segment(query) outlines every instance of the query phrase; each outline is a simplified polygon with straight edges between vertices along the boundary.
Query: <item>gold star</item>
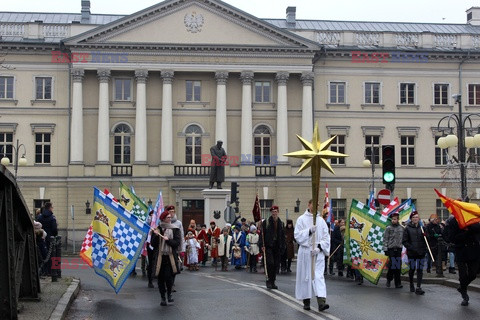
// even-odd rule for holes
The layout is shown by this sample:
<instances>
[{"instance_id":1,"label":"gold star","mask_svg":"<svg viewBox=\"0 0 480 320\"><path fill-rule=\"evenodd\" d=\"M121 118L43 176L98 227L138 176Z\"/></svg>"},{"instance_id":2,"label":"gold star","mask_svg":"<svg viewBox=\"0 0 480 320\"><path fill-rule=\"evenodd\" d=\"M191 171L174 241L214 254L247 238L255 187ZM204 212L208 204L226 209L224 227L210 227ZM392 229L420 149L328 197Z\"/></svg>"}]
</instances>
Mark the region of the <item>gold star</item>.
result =
<instances>
[{"instance_id":1,"label":"gold star","mask_svg":"<svg viewBox=\"0 0 480 320\"><path fill-rule=\"evenodd\" d=\"M336 135L323 142L321 142L318 128L318 121L315 124L312 143L297 135L297 137L305 148L306 149L285 154L284 156L298 158L305 160L297 172L297 174L303 171L309 167L311 167L312 177L312 193L314 214L314 225L316 221L316 215L318 208L318 199L321 170L322 167L334 174L334 172L328 160L335 158L340 158L347 157L348 155L328 150L329 147L336 137Z\"/></svg>"},{"instance_id":2,"label":"gold star","mask_svg":"<svg viewBox=\"0 0 480 320\"><path fill-rule=\"evenodd\" d=\"M108 256L113 251L120 253L120 252L116 246L115 242L119 239L113 237L111 230L109 228L108 232L108 236L106 235L99 234L105 241L106 242L103 247L108 248Z\"/></svg>"},{"instance_id":3,"label":"gold star","mask_svg":"<svg viewBox=\"0 0 480 320\"><path fill-rule=\"evenodd\" d=\"M359 243L360 247L360 251L364 254L368 255L369 254L369 250L373 250L373 248L371 246L371 242L368 241L368 238L366 239L363 238L363 236L361 236L361 242Z\"/></svg>"}]
</instances>

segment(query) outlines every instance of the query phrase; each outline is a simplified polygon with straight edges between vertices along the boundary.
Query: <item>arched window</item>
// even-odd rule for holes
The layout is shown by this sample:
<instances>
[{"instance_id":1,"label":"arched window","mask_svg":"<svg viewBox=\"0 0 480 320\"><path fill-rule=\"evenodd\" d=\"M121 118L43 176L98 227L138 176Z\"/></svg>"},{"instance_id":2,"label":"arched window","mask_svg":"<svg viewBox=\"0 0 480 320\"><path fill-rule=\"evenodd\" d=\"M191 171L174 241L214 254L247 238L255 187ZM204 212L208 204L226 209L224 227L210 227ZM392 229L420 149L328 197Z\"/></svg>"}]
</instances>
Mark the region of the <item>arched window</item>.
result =
<instances>
[{"instance_id":1,"label":"arched window","mask_svg":"<svg viewBox=\"0 0 480 320\"><path fill-rule=\"evenodd\" d=\"M120 124L115 127L114 132L114 164L131 164L131 131L130 127L126 124Z\"/></svg>"},{"instance_id":2,"label":"arched window","mask_svg":"<svg viewBox=\"0 0 480 320\"><path fill-rule=\"evenodd\" d=\"M185 164L201 164L201 156L202 134L202 129L198 125L192 124L187 127L185 131L186 136L185 151Z\"/></svg>"},{"instance_id":3,"label":"arched window","mask_svg":"<svg viewBox=\"0 0 480 320\"><path fill-rule=\"evenodd\" d=\"M269 128L265 125L260 125L255 129L254 134L254 161L256 165L261 165L270 164L271 162L270 149L271 151L271 133Z\"/></svg>"}]
</instances>

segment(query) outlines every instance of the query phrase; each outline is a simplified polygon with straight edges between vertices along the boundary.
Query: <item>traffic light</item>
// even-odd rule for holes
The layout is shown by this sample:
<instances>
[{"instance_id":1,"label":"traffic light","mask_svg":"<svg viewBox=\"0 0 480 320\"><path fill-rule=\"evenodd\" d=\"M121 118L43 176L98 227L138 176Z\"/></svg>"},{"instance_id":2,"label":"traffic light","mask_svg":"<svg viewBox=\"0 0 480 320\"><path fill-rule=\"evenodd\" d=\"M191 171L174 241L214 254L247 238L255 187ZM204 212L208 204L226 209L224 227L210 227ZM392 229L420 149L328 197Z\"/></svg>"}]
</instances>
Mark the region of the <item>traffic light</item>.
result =
<instances>
[{"instance_id":1,"label":"traffic light","mask_svg":"<svg viewBox=\"0 0 480 320\"><path fill-rule=\"evenodd\" d=\"M238 203L239 201L238 195L239 191L238 188L239 186L237 182L231 182L231 198L230 203Z\"/></svg>"},{"instance_id":2,"label":"traffic light","mask_svg":"<svg viewBox=\"0 0 480 320\"><path fill-rule=\"evenodd\" d=\"M383 183L386 185L387 189L391 189L395 183L395 145L382 145L382 157Z\"/></svg>"}]
</instances>

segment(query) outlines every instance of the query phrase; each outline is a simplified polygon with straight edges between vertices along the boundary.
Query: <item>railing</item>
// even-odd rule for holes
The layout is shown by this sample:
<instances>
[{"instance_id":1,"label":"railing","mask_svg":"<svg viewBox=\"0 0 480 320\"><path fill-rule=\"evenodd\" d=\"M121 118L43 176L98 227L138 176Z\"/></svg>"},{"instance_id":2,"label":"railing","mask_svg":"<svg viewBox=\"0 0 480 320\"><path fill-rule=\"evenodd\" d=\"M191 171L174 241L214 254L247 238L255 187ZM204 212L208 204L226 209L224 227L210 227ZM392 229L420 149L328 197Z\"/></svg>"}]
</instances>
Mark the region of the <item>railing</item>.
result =
<instances>
[{"instance_id":1,"label":"railing","mask_svg":"<svg viewBox=\"0 0 480 320\"><path fill-rule=\"evenodd\" d=\"M18 36L23 37L25 31L24 27L25 25L24 24L12 23L0 23L0 36Z\"/></svg>"},{"instance_id":2,"label":"railing","mask_svg":"<svg viewBox=\"0 0 480 320\"><path fill-rule=\"evenodd\" d=\"M70 25L66 25L46 24L48 25L43 25L43 36L46 37L66 38L70 36Z\"/></svg>"},{"instance_id":3,"label":"railing","mask_svg":"<svg viewBox=\"0 0 480 320\"><path fill-rule=\"evenodd\" d=\"M0 319L17 319L18 302L19 298L38 299L38 295L40 291L40 283L38 271L37 250L35 239L33 220L27 206L14 177L3 165L0 165L0 277Z\"/></svg>"},{"instance_id":4,"label":"railing","mask_svg":"<svg viewBox=\"0 0 480 320\"><path fill-rule=\"evenodd\" d=\"M268 176L272 177L276 176L276 166L256 166L255 169L255 175L258 176Z\"/></svg>"},{"instance_id":5,"label":"railing","mask_svg":"<svg viewBox=\"0 0 480 320\"><path fill-rule=\"evenodd\" d=\"M130 165L112 165L111 168L111 176L132 176L132 166Z\"/></svg>"},{"instance_id":6,"label":"railing","mask_svg":"<svg viewBox=\"0 0 480 320\"><path fill-rule=\"evenodd\" d=\"M182 166L174 166L174 176L209 176L210 174L210 166L192 166L184 165Z\"/></svg>"}]
</instances>

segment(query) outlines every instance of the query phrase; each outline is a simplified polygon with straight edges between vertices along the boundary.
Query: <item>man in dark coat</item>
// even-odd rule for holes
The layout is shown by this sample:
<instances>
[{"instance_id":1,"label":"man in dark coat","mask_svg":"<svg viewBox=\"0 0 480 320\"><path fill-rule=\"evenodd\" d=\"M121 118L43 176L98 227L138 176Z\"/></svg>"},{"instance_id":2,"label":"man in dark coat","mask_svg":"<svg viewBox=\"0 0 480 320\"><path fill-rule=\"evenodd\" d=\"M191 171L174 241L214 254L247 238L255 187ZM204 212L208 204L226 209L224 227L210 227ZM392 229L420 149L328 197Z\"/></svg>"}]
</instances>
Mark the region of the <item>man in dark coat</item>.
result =
<instances>
[{"instance_id":1,"label":"man in dark coat","mask_svg":"<svg viewBox=\"0 0 480 320\"><path fill-rule=\"evenodd\" d=\"M418 211L413 211L410 216L410 220L405 229L403 235L402 243L407 250L407 254L409 261L409 269L410 291L422 296L425 293L421 287L423 276L423 271L426 261L427 248L424 230L419 221ZM417 288L415 289L413 278L414 276L415 270L417 270Z\"/></svg>"},{"instance_id":2,"label":"man in dark coat","mask_svg":"<svg viewBox=\"0 0 480 320\"><path fill-rule=\"evenodd\" d=\"M263 234L260 240L260 246L264 252L267 266L267 274L268 278L266 282L267 289L278 289L275 283L276 277L276 271L278 270L280 263L281 255L286 248L285 234L284 225L278 216L279 208L275 205L270 208L271 216L266 220L262 222L262 230Z\"/></svg>"},{"instance_id":3,"label":"man in dark coat","mask_svg":"<svg viewBox=\"0 0 480 320\"><path fill-rule=\"evenodd\" d=\"M435 259L436 267L436 274L442 274L442 265L443 255L445 251L444 241L442 236L443 230L442 226L439 222L438 216L435 214L430 215L430 222L426 225L425 230L430 248ZM431 257L429 257L427 265L427 272L430 273ZM440 250L440 257L439 254L439 248Z\"/></svg>"},{"instance_id":4,"label":"man in dark coat","mask_svg":"<svg viewBox=\"0 0 480 320\"><path fill-rule=\"evenodd\" d=\"M50 249L50 237L52 236L56 237L58 235L57 222L52 210L53 210L53 206L51 202L46 202L44 206L45 210L37 217L37 221L41 223L43 229L47 234L46 241L47 253ZM51 259L45 264L45 270L43 270L47 275L51 275Z\"/></svg>"},{"instance_id":5,"label":"man in dark coat","mask_svg":"<svg viewBox=\"0 0 480 320\"><path fill-rule=\"evenodd\" d=\"M341 255L343 260L343 250L339 251L339 246L344 243L343 242L342 236L340 228L340 221L338 221L338 222L334 227L333 231L331 233L330 257L329 260L329 274L332 275L336 275L333 271L334 263L337 262L337 267L339 274L339 275L343 276L343 264L339 263L339 259L338 258L339 254Z\"/></svg>"},{"instance_id":6,"label":"man in dark coat","mask_svg":"<svg viewBox=\"0 0 480 320\"><path fill-rule=\"evenodd\" d=\"M468 306L469 302L469 297L467 293L467 287L475 279L480 266L480 224L478 223L474 224L463 229L459 228L457 220L452 216L447 219L444 234L446 241L453 243L455 250L455 258L458 267L460 287L457 289L460 293L463 300L461 303L462 306Z\"/></svg>"},{"instance_id":7,"label":"man in dark coat","mask_svg":"<svg viewBox=\"0 0 480 320\"><path fill-rule=\"evenodd\" d=\"M222 148L223 142L219 140L216 145L210 148L210 152L212 157L211 162L211 166L210 181L209 188L212 189L215 182L217 182L217 189L222 189L221 184L225 179L225 171L226 153L224 149Z\"/></svg>"}]
</instances>

